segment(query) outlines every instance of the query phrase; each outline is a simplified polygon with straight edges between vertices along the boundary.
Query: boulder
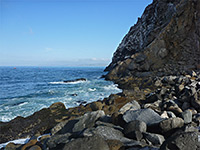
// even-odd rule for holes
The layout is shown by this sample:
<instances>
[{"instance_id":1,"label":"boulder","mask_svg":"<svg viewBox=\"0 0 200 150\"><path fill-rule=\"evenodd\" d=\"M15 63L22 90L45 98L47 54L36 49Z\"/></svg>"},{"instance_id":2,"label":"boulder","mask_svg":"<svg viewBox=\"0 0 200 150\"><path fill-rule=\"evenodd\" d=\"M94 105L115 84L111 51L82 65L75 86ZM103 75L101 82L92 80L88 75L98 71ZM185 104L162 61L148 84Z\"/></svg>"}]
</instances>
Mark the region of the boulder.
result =
<instances>
[{"instance_id":1,"label":"boulder","mask_svg":"<svg viewBox=\"0 0 200 150\"><path fill-rule=\"evenodd\" d=\"M200 139L199 141L200 133L198 132L183 132L185 133L180 133L169 138L164 142L160 148L160 150L199 150L200 148Z\"/></svg>"},{"instance_id":2,"label":"boulder","mask_svg":"<svg viewBox=\"0 0 200 150\"><path fill-rule=\"evenodd\" d=\"M164 102L162 106L162 108L163 110L172 111L174 114L179 115L183 112L181 108L172 100L167 100L169 101Z\"/></svg>"},{"instance_id":3,"label":"boulder","mask_svg":"<svg viewBox=\"0 0 200 150\"><path fill-rule=\"evenodd\" d=\"M67 134L54 135L50 138L47 140L46 144L45 144L47 148L52 149L56 149L63 148L65 144L69 142L71 134L69 133L65 133Z\"/></svg>"},{"instance_id":4,"label":"boulder","mask_svg":"<svg viewBox=\"0 0 200 150\"><path fill-rule=\"evenodd\" d=\"M103 121L97 121L95 124L95 126L105 126L110 127L121 131L125 130L120 126L118 126L111 123L101 122Z\"/></svg>"},{"instance_id":5,"label":"boulder","mask_svg":"<svg viewBox=\"0 0 200 150\"><path fill-rule=\"evenodd\" d=\"M106 140L106 141L108 145L110 150L123 150L126 148L123 147L123 143L117 140Z\"/></svg>"},{"instance_id":6,"label":"boulder","mask_svg":"<svg viewBox=\"0 0 200 150\"><path fill-rule=\"evenodd\" d=\"M103 106L102 102L98 101L96 102L92 102L90 105L90 106L93 112L94 111L101 110Z\"/></svg>"},{"instance_id":7,"label":"boulder","mask_svg":"<svg viewBox=\"0 0 200 150\"><path fill-rule=\"evenodd\" d=\"M194 94L194 98L193 96L191 100L191 104L199 113L200 111L200 89L198 92Z\"/></svg>"},{"instance_id":8,"label":"boulder","mask_svg":"<svg viewBox=\"0 0 200 150\"><path fill-rule=\"evenodd\" d=\"M152 103L158 100L159 99L156 93L151 93L147 95L146 98L145 102L148 103Z\"/></svg>"},{"instance_id":9,"label":"boulder","mask_svg":"<svg viewBox=\"0 0 200 150\"><path fill-rule=\"evenodd\" d=\"M199 129L191 124L187 124L186 127L185 125L183 131L186 132L199 132Z\"/></svg>"},{"instance_id":10,"label":"boulder","mask_svg":"<svg viewBox=\"0 0 200 150\"><path fill-rule=\"evenodd\" d=\"M102 137L98 136L90 136L92 137L87 137L75 139L69 142L64 146L63 150L109 150L109 147L105 140Z\"/></svg>"},{"instance_id":11,"label":"boulder","mask_svg":"<svg viewBox=\"0 0 200 150\"><path fill-rule=\"evenodd\" d=\"M136 148L134 147L126 149L128 150L158 150L160 149L156 147L152 147L146 146L142 148Z\"/></svg>"},{"instance_id":12,"label":"boulder","mask_svg":"<svg viewBox=\"0 0 200 150\"><path fill-rule=\"evenodd\" d=\"M126 134L125 133L125 137L138 141L140 141L143 137L143 135L141 131L134 131L130 132Z\"/></svg>"},{"instance_id":13,"label":"boulder","mask_svg":"<svg viewBox=\"0 0 200 150\"><path fill-rule=\"evenodd\" d=\"M167 132L173 129L179 128L183 127L184 123L184 120L178 117L174 117L176 118L171 118L164 120L159 123L159 127L161 128L162 132Z\"/></svg>"},{"instance_id":14,"label":"boulder","mask_svg":"<svg viewBox=\"0 0 200 150\"><path fill-rule=\"evenodd\" d=\"M161 112L160 104L163 102L161 100L157 100L159 101L155 101L154 103L146 103L144 106L144 108L150 108L157 112Z\"/></svg>"},{"instance_id":15,"label":"boulder","mask_svg":"<svg viewBox=\"0 0 200 150\"><path fill-rule=\"evenodd\" d=\"M31 140L23 146L22 146L21 150L26 150L27 148L32 146L36 144L37 143L37 139L33 139Z\"/></svg>"},{"instance_id":16,"label":"boulder","mask_svg":"<svg viewBox=\"0 0 200 150\"><path fill-rule=\"evenodd\" d=\"M67 120L62 122L61 122L54 126L51 130L51 134L54 135L62 129L63 129L63 127L70 121Z\"/></svg>"},{"instance_id":17,"label":"boulder","mask_svg":"<svg viewBox=\"0 0 200 150\"><path fill-rule=\"evenodd\" d=\"M71 133L73 132L73 129L75 125L79 120L77 119L72 119L74 120L69 120L62 122L58 124L53 128L51 130L52 135L60 134Z\"/></svg>"},{"instance_id":18,"label":"boulder","mask_svg":"<svg viewBox=\"0 0 200 150\"><path fill-rule=\"evenodd\" d=\"M103 139L108 140L116 140L121 141L124 145L129 144L133 143L131 142L135 143L135 141L127 138L125 137L124 136L122 132L120 130L112 128L113 127L105 126L97 126L96 128L92 127L94 128L89 128L85 130L81 133L81 136L87 137L90 136L97 135L102 137Z\"/></svg>"},{"instance_id":19,"label":"boulder","mask_svg":"<svg viewBox=\"0 0 200 150\"><path fill-rule=\"evenodd\" d=\"M11 142L7 144L5 148L5 150L16 150L23 145L17 144Z\"/></svg>"},{"instance_id":20,"label":"boulder","mask_svg":"<svg viewBox=\"0 0 200 150\"><path fill-rule=\"evenodd\" d=\"M169 118L177 117L176 116L173 112L169 111L167 111L167 115L169 116Z\"/></svg>"},{"instance_id":21,"label":"boulder","mask_svg":"<svg viewBox=\"0 0 200 150\"><path fill-rule=\"evenodd\" d=\"M72 130L73 132L77 132L81 131L86 128L89 128L95 125L96 120L97 120L101 117L105 116L105 115L104 111L100 110L92 112L90 112L83 115L85 116L80 117L78 121L74 126Z\"/></svg>"},{"instance_id":22,"label":"boulder","mask_svg":"<svg viewBox=\"0 0 200 150\"><path fill-rule=\"evenodd\" d=\"M112 118L112 122L113 124L118 125L123 127L126 123L123 118L123 115L118 112L117 113L113 113L111 117Z\"/></svg>"},{"instance_id":23,"label":"boulder","mask_svg":"<svg viewBox=\"0 0 200 150\"><path fill-rule=\"evenodd\" d=\"M138 102L134 100L130 102L125 104L121 109L120 107L119 113L124 114L126 111L131 110L137 110L141 108Z\"/></svg>"},{"instance_id":24,"label":"boulder","mask_svg":"<svg viewBox=\"0 0 200 150\"><path fill-rule=\"evenodd\" d=\"M42 148L40 146L36 145L33 146L27 150L42 150Z\"/></svg>"},{"instance_id":25,"label":"boulder","mask_svg":"<svg viewBox=\"0 0 200 150\"><path fill-rule=\"evenodd\" d=\"M152 143L154 145L158 146L162 144L165 140L164 136L160 135L161 134L157 134L149 133L145 132L144 134L143 132L145 139L146 139Z\"/></svg>"},{"instance_id":26,"label":"boulder","mask_svg":"<svg viewBox=\"0 0 200 150\"><path fill-rule=\"evenodd\" d=\"M156 124L162 121L164 119L160 117L160 115L151 109L149 108L146 109L142 109L136 110L127 111L123 116L123 119L128 123L134 120L139 120L144 122L148 125L147 126L149 125Z\"/></svg>"},{"instance_id":27,"label":"boulder","mask_svg":"<svg viewBox=\"0 0 200 150\"><path fill-rule=\"evenodd\" d=\"M185 124L191 123L192 121L192 112L189 110L185 110L181 115L181 117L184 121Z\"/></svg>"},{"instance_id":28,"label":"boulder","mask_svg":"<svg viewBox=\"0 0 200 150\"><path fill-rule=\"evenodd\" d=\"M94 134L97 134L102 137L106 140L118 140L122 142L123 142L124 138L126 140L123 134L120 130L115 129L111 127L105 126L97 126L99 127L95 128L94 132L96 133Z\"/></svg>"},{"instance_id":29,"label":"boulder","mask_svg":"<svg viewBox=\"0 0 200 150\"><path fill-rule=\"evenodd\" d=\"M161 117L165 119L165 118L169 118L169 117L166 111L165 111L161 113Z\"/></svg>"},{"instance_id":30,"label":"boulder","mask_svg":"<svg viewBox=\"0 0 200 150\"><path fill-rule=\"evenodd\" d=\"M96 111L86 113L82 116L78 118L71 120L64 121L58 124L53 128L52 127L51 132L54 136L54 134L62 134L76 132L80 132L86 128L89 128L94 126L96 121L100 118L105 116L105 115L104 111L100 110Z\"/></svg>"},{"instance_id":31,"label":"boulder","mask_svg":"<svg viewBox=\"0 0 200 150\"><path fill-rule=\"evenodd\" d=\"M147 126L145 122L138 120L134 120L130 122L125 125L124 130L124 134L127 135L134 131L146 132Z\"/></svg>"},{"instance_id":32,"label":"boulder","mask_svg":"<svg viewBox=\"0 0 200 150\"><path fill-rule=\"evenodd\" d=\"M184 102L181 108L183 109L181 110L186 110L190 108L191 106L189 102Z\"/></svg>"}]
</instances>

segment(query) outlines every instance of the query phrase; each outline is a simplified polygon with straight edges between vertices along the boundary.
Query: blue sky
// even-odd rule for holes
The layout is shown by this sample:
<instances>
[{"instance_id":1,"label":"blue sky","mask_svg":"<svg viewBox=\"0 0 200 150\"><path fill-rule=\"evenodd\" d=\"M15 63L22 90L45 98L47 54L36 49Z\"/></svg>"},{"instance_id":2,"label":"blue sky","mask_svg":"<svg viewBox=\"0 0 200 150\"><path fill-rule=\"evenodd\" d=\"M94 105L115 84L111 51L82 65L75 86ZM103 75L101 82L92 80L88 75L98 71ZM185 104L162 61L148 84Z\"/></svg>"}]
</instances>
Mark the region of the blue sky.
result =
<instances>
[{"instance_id":1,"label":"blue sky","mask_svg":"<svg viewBox=\"0 0 200 150\"><path fill-rule=\"evenodd\" d=\"M101 65L107 65L111 60L113 53L114 52L124 36L128 31L132 25L134 25L143 12L146 6L152 2L152 0L0 0L0 66L85 66L92 65L96 66Z\"/></svg>"}]
</instances>

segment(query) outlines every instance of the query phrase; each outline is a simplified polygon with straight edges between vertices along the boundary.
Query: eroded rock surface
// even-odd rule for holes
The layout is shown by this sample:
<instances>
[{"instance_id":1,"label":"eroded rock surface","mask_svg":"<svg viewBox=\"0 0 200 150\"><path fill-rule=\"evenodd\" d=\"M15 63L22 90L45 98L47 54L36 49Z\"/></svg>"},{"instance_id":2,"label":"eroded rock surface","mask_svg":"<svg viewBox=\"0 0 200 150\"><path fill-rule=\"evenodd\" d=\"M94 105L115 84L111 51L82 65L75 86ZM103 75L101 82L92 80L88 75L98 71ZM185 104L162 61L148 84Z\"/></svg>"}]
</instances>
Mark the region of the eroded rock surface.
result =
<instances>
[{"instance_id":1,"label":"eroded rock surface","mask_svg":"<svg viewBox=\"0 0 200 150\"><path fill-rule=\"evenodd\" d=\"M113 56L112 62L110 64L106 69L106 71L109 71L105 79L112 80L118 83L124 78L129 78L129 80L137 80L137 77L142 77L157 76L169 74L179 74L185 72L189 70L195 70L200 69L200 19L200 1L196 0L154 0L145 10L142 16L138 20L136 24L130 28L130 30L127 34L123 39Z\"/></svg>"}]
</instances>

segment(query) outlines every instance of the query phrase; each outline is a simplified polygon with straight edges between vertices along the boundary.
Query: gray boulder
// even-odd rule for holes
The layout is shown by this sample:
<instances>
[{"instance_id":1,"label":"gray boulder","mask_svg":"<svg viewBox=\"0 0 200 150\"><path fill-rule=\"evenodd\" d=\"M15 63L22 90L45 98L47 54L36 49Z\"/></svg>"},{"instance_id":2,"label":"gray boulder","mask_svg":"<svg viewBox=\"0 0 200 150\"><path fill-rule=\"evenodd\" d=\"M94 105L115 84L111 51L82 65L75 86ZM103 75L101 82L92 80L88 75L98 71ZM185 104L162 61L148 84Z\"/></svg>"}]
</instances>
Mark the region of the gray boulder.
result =
<instances>
[{"instance_id":1,"label":"gray boulder","mask_svg":"<svg viewBox=\"0 0 200 150\"><path fill-rule=\"evenodd\" d=\"M54 135L64 128L64 126L70 121L67 120L59 123L51 129L51 134Z\"/></svg>"},{"instance_id":2,"label":"gray boulder","mask_svg":"<svg viewBox=\"0 0 200 150\"><path fill-rule=\"evenodd\" d=\"M169 111L167 111L167 115L169 116L169 118L177 117L176 116L173 112Z\"/></svg>"},{"instance_id":3,"label":"gray boulder","mask_svg":"<svg viewBox=\"0 0 200 150\"><path fill-rule=\"evenodd\" d=\"M123 116L124 121L128 123L134 120L139 120L144 122L148 125L147 126L159 123L160 122L163 120L160 115L151 109L149 108L145 109L141 109L133 111L131 110L126 112Z\"/></svg>"},{"instance_id":4,"label":"gray boulder","mask_svg":"<svg viewBox=\"0 0 200 150\"><path fill-rule=\"evenodd\" d=\"M105 116L105 115L104 111L100 110L92 112L90 112L85 114L81 117L80 117L79 121L75 124L72 131L74 132L78 132L81 131L86 128L89 128L95 125L96 120L97 120L101 117Z\"/></svg>"},{"instance_id":5,"label":"gray boulder","mask_svg":"<svg viewBox=\"0 0 200 150\"><path fill-rule=\"evenodd\" d=\"M120 126L115 125L111 123L101 122L103 121L97 121L95 124L95 126L106 126L111 127L118 130L123 131L124 129Z\"/></svg>"},{"instance_id":6,"label":"gray boulder","mask_svg":"<svg viewBox=\"0 0 200 150\"><path fill-rule=\"evenodd\" d=\"M109 150L108 144L106 143L102 137L96 136L90 136L92 137L88 137L80 138L76 139L68 143L64 146L63 150Z\"/></svg>"},{"instance_id":7,"label":"gray boulder","mask_svg":"<svg viewBox=\"0 0 200 150\"><path fill-rule=\"evenodd\" d=\"M199 136L200 138L200 133L198 132L186 132L184 133L180 133L176 135L171 137L164 142L160 148L160 150L200 150L200 141Z\"/></svg>"},{"instance_id":8,"label":"gray boulder","mask_svg":"<svg viewBox=\"0 0 200 150\"><path fill-rule=\"evenodd\" d=\"M124 105L119 111L119 113L124 114L126 111L131 110L137 110L141 108L138 102L134 100Z\"/></svg>"},{"instance_id":9,"label":"gray boulder","mask_svg":"<svg viewBox=\"0 0 200 150\"><path fill-rule=\"evenodd\" d=\"M69 120L60 123L58 124L52 129L51 130L52 135L60 134L71 133L72 133L72 131L74 127L74 125L80 120L76 119L73 119L75 120L71 120L67 121Z\"/></svg>"},{"instance_id":10,"label":"gray boulder","mask_svg":"<svg viewBox=\"0 0 200 150\"><path fill-rule=\"evenodd\" d=\"M68 141L69 143L69 137L72 135L69 133L65 133L67 134L54 135L50 138L47 140L46 145L48 148L49 149L58 149L64 147L64 146Z\"/></svg>"},{"instance_id":11,"label":"gray boulder","mask_svg":"<svg viewBox=\"0 0 200 150\"><path fill-rule=\"evenodd\" d=\"M137 141L140 141L143 137L143 136L142 132L138 131L134 131L130 132L124 135L128 138L133 139Z\"/></svg>"},{"instance_id":12,"label":"gray boulder","mask_svg":"<svg viewBox=\"0 0 200 150\"><path fill-rule=\"evenodd\" d=\"M161 128L162 132L167 132L173 129L180 128L184 125L184 120L178 117L174 118L171 118L164 120L159 123L159 127Z\"/></svg>"},{"instance_id":13,"label":"gray boulder","mask_svg":"<svg viewBox=\"0 0 200 150\"><path fill-rule=\"evenodd\" d=\"M125 125L124 130L124 132L125 136L132 139L141 140L141 139L143 136L142 137L142 132L146 132L147 127L145 122L137 120L134 120Z\"/></svg>"},{"instance_id":14,"label":"gray boulder","mask_svg":"<svg viewBox=\"0 0 200 150\"><path fill-rule=\"evenodd\" d=\"M80 132L86 128L89 128L94 126L96 121L100 118L105 116L105 115L104 111L100 110L97 111L89 112L80 117L73 120L65 121L58 124L52 129L51 130L52 135L58 134L62 134L76 132Z\"/></svg>"},{"instance_id":15,"label":"gray boulder","mask_svg":"<svg viewBox=\"0 0 200 150\"><path fill-rule=\"evenodd\" d=\"M159 134L147 133L148 132L144 133L144 135L145 139L146 139L152 143L152 144L157 146L162 144L165 140L164 136L163 136Z\"/></svg>"},{"instance_id":16,"label":"gray boulder","mask_svg":"<svg viewBox=\"0 0 200 150\"><path fill-rule=\"evenodd\" d=\"M91 136L95 136L93 135L101 136L103 139L108 140L117 140L123 143L125 147L126 146L135 145L140 146L145 144L143 143L142 143L138 141L137 141L124 137L123 133L121 131L108 126L98 126L95 128L89 128L83 131L82 136L86 136L84 137Z\"/></svg>"},{"instance_id":17,"label":"gray boulder","mask_svg":"<svg viewBox=\"0 0 200 150\"><path fill-rule=\"evenodd\" d=\"M127 141L125 140L130 141L130 140L125 138L122 132L111 127L105 126L99 126L92 132L94 132L102 137L107 140L118 140L122 142Z\"/></svg>"},{"instance_id":18,"label":"gray boulder","mask_svg":"<svg viewBox=\"0 0 200 150\"><path fill-rule=\"evenodd\" d=\"M191 103L194 108L199 112L200 112L200 89L199 91L195 93L191 100Z\"/></svg>"},{"instance_id":19,"label":"gray boulder","mask_svg":"<svg viewBox=\"0 0 200 150\"><path fill-rule=\"evenodd\" d=\"M191 123L192 121L192 112L189 110L185 110L181 115L182 119L183 119L185 124Z\"/></svg>"}]
</instances>

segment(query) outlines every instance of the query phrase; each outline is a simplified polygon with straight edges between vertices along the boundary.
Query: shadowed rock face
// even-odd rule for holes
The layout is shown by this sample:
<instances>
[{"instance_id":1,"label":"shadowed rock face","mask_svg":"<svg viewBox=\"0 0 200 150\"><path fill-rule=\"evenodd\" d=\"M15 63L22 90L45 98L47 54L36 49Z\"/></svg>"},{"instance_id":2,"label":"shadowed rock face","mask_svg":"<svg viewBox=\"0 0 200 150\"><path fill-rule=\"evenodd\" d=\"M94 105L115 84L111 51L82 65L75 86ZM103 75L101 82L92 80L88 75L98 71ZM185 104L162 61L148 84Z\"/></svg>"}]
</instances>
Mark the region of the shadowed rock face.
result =
<instances>
[{"instance_id":1,"label":"shadowed rock face","mask_svg":"<svg viewBox=\"0 0 200 150\"><path fill-rule=\"evenodd\" d=\"M164 74L178 74L190 70L200 69L200 5L200 1L196 0L154 0L145 10L141 18L139 18L136 24L130 28L130 30L127 34L123 39L113 56L112 62L110 64L104 71L109 71L105 79L117 81L119 78L130 77L146 77L154 75L156 76L160 76Z\"/></svg>"}]
</instances>

